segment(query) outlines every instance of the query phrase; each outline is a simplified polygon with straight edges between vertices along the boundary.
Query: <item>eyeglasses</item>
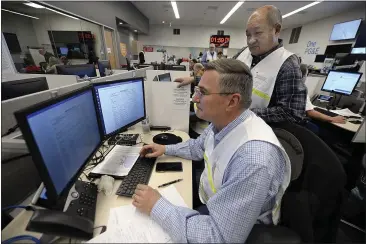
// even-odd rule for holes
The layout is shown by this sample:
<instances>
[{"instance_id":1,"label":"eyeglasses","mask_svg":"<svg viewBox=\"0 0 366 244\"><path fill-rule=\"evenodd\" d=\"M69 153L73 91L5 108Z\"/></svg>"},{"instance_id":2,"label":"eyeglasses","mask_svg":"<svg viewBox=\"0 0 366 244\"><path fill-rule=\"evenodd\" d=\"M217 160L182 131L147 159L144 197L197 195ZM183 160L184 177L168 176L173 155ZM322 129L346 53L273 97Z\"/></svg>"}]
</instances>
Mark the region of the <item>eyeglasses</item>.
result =
<instances>
[{"instance_id":1,"label":"eyeglasses","mask_svg":"<svg viewBox=\"0 0 366 244\"><path fill-rule=\"evenodd\" d=\"M195 86L194 91L194 95L192 96L196 96L197 95L199 97L211 95L215 94L222 95L226 95L235 94L233 93L210 93L203 90L201 90L201 88L197 86Z\"/></svg>"}]
</instances>

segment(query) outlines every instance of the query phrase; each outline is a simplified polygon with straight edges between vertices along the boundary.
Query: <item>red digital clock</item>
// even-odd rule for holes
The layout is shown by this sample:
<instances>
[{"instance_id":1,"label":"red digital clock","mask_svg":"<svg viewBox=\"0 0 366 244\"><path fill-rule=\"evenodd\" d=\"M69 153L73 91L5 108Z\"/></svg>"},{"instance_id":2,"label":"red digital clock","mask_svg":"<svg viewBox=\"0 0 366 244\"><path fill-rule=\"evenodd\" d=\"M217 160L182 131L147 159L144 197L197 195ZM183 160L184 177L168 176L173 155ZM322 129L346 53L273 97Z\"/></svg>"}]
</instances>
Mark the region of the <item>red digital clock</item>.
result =
<instances>
[{"instance_id":1,"label":"red digital clock","mask_svg":"<svg viewBox=\"0 0 366 244\"><path fill-rule=\"evenodd\" d=\"M229 47L230 37L230 35L212 35L210 38L210 44L214 43L216 47L227 48Z\"/></svg>"}]
</instances>

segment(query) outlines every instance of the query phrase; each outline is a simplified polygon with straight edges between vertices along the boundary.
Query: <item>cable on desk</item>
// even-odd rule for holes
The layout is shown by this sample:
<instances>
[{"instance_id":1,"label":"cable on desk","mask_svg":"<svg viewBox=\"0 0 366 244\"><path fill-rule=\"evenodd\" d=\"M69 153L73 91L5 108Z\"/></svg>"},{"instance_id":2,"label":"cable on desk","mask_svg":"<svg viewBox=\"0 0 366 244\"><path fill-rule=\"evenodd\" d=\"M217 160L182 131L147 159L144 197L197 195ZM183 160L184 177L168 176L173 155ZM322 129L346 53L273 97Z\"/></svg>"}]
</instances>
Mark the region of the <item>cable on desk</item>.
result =
<instances>
[{"instance_id":1,"label":"cable on desk","mask_svg":"<svg viewBox=\"0 0 366 244\"><path fill-rule=\"evenodd\" d=\"M5 134L0 137L2 137L6 136L12 133L19 127L18 124L14 126L9 129Z\"/></svg>"},{"instance_id":2,"label":"cable on desk","mask_svg":"<svg viewBox=\"0 0 366 244\"><path fill-rule=\"evenodd\" d=\"M22 208L28 211L35 211L35 208L31 206L19 205L13 205L11 206L10 206L2 208L1 212L2 210L2 212L5 211L12 209L18 208Z\"/></svg>"},{"instance_id":3,"label":"cable on desk","mask_svg":"<svg viewBox=\"0 0 366 244\"><path fill-rule=\"evenodd\" d=\"M8 244L22 240L29 240L35 242L36 244L40 244L41 243L40 240L35 237L28 235L18 235L20 236L16 236L8 239L4 241L2 241L2 244Z\"/></svg>"},{"instance_id":4,"label":"cable on desk","mask_svg":"<svg viewBox=\"0 0 366 244\"><path fill-rule=\"evenodd\" d=\"M6 164L10 162L24 157L31 156L31 155L30 153L26 153L26 154L19 155L12 158L6 159L1 161L1 164Z\"/></svg>"}]
</instances>

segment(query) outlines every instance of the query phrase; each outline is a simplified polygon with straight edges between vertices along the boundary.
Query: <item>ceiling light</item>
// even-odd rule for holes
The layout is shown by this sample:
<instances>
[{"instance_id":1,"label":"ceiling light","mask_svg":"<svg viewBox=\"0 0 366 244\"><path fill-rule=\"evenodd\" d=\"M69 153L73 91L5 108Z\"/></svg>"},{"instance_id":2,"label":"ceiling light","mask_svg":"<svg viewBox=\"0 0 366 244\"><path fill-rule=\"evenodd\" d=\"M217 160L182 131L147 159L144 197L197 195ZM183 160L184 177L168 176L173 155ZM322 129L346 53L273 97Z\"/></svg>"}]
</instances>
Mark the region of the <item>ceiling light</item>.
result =
<instances>
[{"instance_id":1,"label":"ceiling light","mask_svg":"<svg viewBox=\"0 0 366 244\"><path fill-rule=\"evenodd\" d=\"M220 24L224 24L231 16L244 2L245 1L239 1L230 11L222 20L220 23Z\"/></svg>"},{"instance_id":2,"label":"ceiling light","mask_svg":"<svg viewBox=\"0 0 366 244\"><path fill-rule=\"evenodd\" d=\"M134 30L134 32L137 32L137 30Z\"/></svg>"},{"instance_id":3,"label":"ceiling light","mask_svg":"<svg viewBox=\"0 0 366 244\"><path fill-rule=\"evenodd\" d=\"M282 16L282 20L283 19L297 13L313 6L318 4L322 2L324 0L319 0L315 2L314 2L302 7L291 12Z\"/></svg>"},{"instance_id":4,"label":"ceiling light","mask_svg":"<svg viewBox=\"0 0 366 244\"><path fill-rule=\"evenodd\" d=\"M176 1L171 1L171 4L175 15L176 19L179 19L180 18L177 5Z\"/></svg>"},{"instance_id":5,"label":"ceiling light","mask_svg":"<svg viewBox=\"0 0 366 244\"><path fill-rule=\"evenodd\" d=\"M166 21L162 21L163 25L165 22Z\"/></svg>"},{"instance_id":6,"label":"ceiling light","mask_svg":"<svg viewBox=\"0 0 366 244\"><path fill-rule=\"evenodd\" d=\"M123 25L123 22L119 22L120 25Z\"/></svg>"},{"instance_id":7,"label":"ceiling light","mask_svg":"<svg viewBox=\"0 0 366 244\"><path fill-rule=\"evenodd\" d=\"M44 6L31 2L27 2L29 3L23 3L26 5L30 7L37 8L37 9L41 9L46 8Z\"/></svg>"},{"instance_id":8,"label":"ceiling light","mask_svg":"<svg viewBox=\"0 0 366 244\"><path fill-rule=\"evenodd\" d=\"M76 20L79 20L79 18L66 14L62 12L58 11L57 10L46 7L46 9L54 12L65 16Z\"/></svg>"},{"instance_id":9,"label":"ceiling light","mask_svg":"<svg viewBox=\"0 0 366 244\"><path fill-rule=\"evenodd\" d=\"M40 18L36 17L20 13L12 11L5 9L0 9L3 11L9 12L15 14L31 18L35 19L39 19Z\"/></svg>"}]
</instances>

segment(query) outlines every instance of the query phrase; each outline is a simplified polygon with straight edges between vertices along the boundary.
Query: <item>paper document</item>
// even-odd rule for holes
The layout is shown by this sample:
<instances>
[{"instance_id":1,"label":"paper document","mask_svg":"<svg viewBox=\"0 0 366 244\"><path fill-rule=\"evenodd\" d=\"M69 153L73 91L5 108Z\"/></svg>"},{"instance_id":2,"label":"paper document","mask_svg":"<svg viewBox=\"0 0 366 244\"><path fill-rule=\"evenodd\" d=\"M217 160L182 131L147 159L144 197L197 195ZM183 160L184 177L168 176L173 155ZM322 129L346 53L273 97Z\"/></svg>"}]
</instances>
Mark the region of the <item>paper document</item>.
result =
<instances>
[{"instance_id":1,"label":"paper document","mask_svg":"<svg viewBox=\"0 0 366 244\"><path fill-rule=\"evenodd\" d=\"M164 231L162 227L152 220L149 216L142 213L131 204L128 205L110 209L110 213L107 227L107 231L88 241L88 243L172 243L170 236ZM183 199L175 187L172 185L161 190L160 191L161 195L173 204L178 206L187 207L187 206Z\"/></svg>"},{"instance_id":2,"label":"paper document","mask_svg":"<svg viewBox=\"0 0 366 244\"><path fill-rule=\"evenodd\" d=\"M338 114L342 116L348 117L353 116L361 118L361 115L354 113L347 108L339 110L329 110L332 112Z\"/></svg>"},{"instance_id":3,"label":"paper document","mask_svg":"<svg viewBox=\"0 0 366 244\"><path fill-rule=\"evenodd\" d=\"M116 176L126 176L129 172L139 157L139 153L142 147L138 147L124 146L116 145L106 157L103 162L96 166L91 172L95 174L102 174Z\"/></svg>"},{"instance_id":4,"label":"paper document","mask_svg":"<svg viewBox=\"0 0 366 244\"><path fill-rule=\"evenodd\" d=\"M188 108L189 108L190 103L189 99L190 94L190 90L179 87L181 88L174 88L173 92L172 101L173 108L174 110L178 110L182 109L184 110Z\"/></svg>"}]
</instances>

